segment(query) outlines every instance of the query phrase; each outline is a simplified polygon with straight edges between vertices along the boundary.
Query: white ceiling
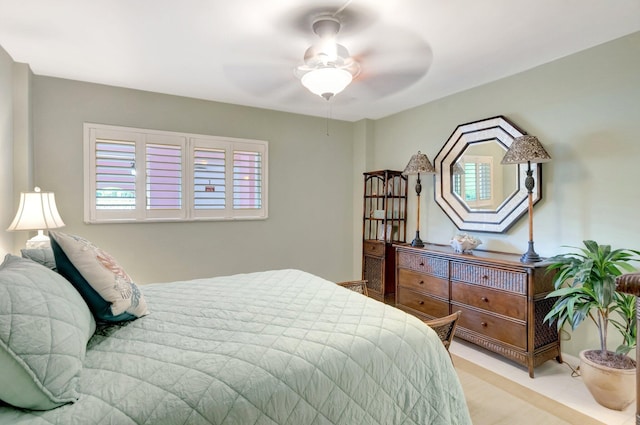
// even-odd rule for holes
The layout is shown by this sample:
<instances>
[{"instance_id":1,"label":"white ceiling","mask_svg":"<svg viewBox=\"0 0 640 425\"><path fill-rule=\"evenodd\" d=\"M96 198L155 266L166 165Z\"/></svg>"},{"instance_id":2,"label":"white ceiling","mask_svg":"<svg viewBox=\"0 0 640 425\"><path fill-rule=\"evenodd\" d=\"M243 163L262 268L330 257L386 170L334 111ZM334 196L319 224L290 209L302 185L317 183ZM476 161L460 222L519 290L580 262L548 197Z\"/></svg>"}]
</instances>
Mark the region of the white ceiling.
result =
<instances>
[{"instance_id":1,"label":"white ceiling","mask_svg":"<svg viewBox=\"0 0 640 425\"><path fill-rule=\"evenodd\" d=\"M233 0L0 0L0 44L16 62L28 63L35 74L57 77L278 110L354 121L364 118L377 119L485 83L519 72L590 47L640 30L640 0ZM338 16L344 21L338 40L361 62L362 72L348 88L329 102L308 92L293 75L293 69L301 64L305 49L318 39L311 31L311 21L320 14L335 12L347 5Z\"/></svg>"}]
</instances>

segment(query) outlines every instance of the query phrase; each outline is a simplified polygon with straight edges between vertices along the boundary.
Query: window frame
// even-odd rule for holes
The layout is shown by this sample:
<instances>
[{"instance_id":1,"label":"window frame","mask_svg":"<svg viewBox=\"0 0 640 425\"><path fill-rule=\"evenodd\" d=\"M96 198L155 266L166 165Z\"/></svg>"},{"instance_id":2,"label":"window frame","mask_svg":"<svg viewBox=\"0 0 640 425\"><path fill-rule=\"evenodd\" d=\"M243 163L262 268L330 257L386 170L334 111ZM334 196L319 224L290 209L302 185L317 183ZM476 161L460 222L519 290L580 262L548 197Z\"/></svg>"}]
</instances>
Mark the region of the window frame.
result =
<instances>
[{"instance_id":1,"label":"window frame","mask_svg":"<svg viewBox=\"0 0 640 425\"><path fill-rule=\"evenodd\" d=\"M145 129L90 123L84 123L84 221L90 224L109 223L197 221L242 220L262 220L268 218L268 141L245 139ZM97 208L96 196L97 184L96 143L105 139L125 143L135 143L135 207L131 209L105 209ZM180 206L176 208L147 208L147 169L146 158L148 145L162 145L179 146L181 150L181 189ZM225 179L225 208L213 209L195 209L195 151L200 148L205 149L224 149ZM234 209L234 151L244 151L259 154L260 162L258 187L260 192L259 208Z\"/></svg>"}]
</instances>

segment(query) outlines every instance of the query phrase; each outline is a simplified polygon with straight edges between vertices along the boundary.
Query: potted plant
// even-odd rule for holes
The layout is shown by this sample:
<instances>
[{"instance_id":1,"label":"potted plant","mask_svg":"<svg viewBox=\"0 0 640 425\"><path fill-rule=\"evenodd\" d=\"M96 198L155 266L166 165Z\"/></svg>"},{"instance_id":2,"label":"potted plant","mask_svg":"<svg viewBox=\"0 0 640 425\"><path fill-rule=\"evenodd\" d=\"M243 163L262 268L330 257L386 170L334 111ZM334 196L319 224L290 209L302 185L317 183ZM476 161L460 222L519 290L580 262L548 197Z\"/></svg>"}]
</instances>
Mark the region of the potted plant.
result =
<instances>
[{"instance_id":1,"label":"potted plant","mask_svg":"<svg viewBox=\"0 0 640 425\"><path fill-rule=\"evenodd\" d=\"M634 296L617 292L615 278L625 272L635 271L631 261L640 261L640 251L625 249L612 250L610 245L601 245L591 240L585 240L582 248L575 248L574 252L557 255L548 259L548 270L556 272L554 279L554 289L546 298L556 298L553 307L543 320L551 324L556 323L559 331L567 322L574 331L587 317L595 324L599 334L600 348L580 351L580 370L582 378L590 392L598 402L606 407L623 411L635 398L635 375L636 361L626 354L636 345L636 302ZM622 343L614 352L609 350L607 344L608 332L610 323L622 336Z\"/></svg>"}]
</instances>

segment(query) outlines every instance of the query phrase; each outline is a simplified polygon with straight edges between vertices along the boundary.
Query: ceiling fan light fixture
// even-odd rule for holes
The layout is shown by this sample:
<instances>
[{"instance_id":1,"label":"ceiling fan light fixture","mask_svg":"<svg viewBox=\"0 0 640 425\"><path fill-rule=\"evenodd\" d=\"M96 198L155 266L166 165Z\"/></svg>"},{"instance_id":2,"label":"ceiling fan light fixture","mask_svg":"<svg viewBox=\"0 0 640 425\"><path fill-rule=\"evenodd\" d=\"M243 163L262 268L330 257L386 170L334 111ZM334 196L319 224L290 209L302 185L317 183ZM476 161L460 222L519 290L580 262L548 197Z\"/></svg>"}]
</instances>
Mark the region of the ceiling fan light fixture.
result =
<instances>
[{"instance_id":1,"label":"ceiling fan light fixture","mask_svg":"<svg viewBox=\"0 0 640 425\"><path fill-rule=\"evenodd\" d=\"M327 101L347 87L360 72L359 63L352 58L345 46L337 43L336 38L341 26L340 21L332 16L321 16L313 22L312 28L314 33L319 36L320 40L305 51L304 64L299 66L294 70L294 74L300 79L303 86L313 93L322 97Z\"/></svg>"},{"instance_id":2,"label":"ceiling fan light fixture","mask_svg":"<svg viewBox=\"0 0 640 425\"><path fill-rule=\"evenodd\" d=\"M332 67L326 67L314 69L304 74L301 78L301 84L313 93L322 97L327 100L344 90L351 82L353 78L351 73L344 69Z\"/></svg>"}]
</instances>

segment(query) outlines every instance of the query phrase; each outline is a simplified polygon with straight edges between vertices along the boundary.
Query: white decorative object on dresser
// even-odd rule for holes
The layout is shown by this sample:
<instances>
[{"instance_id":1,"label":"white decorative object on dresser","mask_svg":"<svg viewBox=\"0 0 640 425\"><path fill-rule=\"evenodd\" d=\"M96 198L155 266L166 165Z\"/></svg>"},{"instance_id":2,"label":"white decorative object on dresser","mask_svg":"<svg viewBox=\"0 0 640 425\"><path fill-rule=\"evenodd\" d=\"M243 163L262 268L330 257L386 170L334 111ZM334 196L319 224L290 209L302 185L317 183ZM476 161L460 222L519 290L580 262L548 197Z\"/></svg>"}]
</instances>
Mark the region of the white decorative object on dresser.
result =
<instances>
[{"instance_id":1,"label":"white decorative object on dresser","mask_svg":"<svg viewBox=\"0 0 640 425\"><path fill-rule=\"evenodd\" d=\"M543 319L553 304L554 299L545 299L546 295L553 290L552 273L547 273L543 263L529 264L520 262L519 255L476 250L472 255L455 253L449 246L427 244L422 249L403 244L396 244L396 306L423 319L442 317L458 310L462 312L455 336L499 354L527 367L530 377L534 377L534 367L550 359L561 361L560 342L555 328L543 323Z\"/></svg>"}]
</instances>

